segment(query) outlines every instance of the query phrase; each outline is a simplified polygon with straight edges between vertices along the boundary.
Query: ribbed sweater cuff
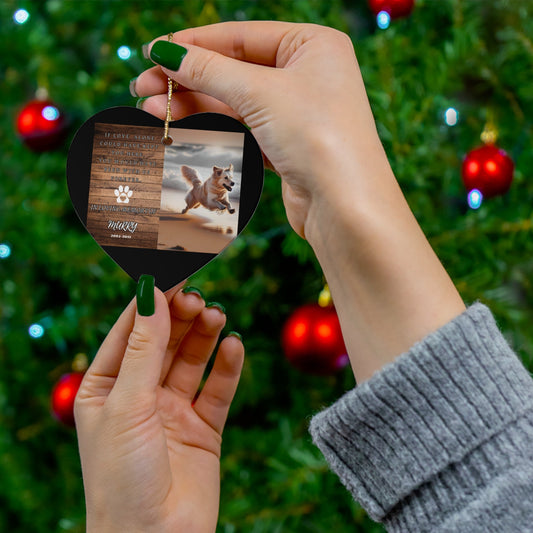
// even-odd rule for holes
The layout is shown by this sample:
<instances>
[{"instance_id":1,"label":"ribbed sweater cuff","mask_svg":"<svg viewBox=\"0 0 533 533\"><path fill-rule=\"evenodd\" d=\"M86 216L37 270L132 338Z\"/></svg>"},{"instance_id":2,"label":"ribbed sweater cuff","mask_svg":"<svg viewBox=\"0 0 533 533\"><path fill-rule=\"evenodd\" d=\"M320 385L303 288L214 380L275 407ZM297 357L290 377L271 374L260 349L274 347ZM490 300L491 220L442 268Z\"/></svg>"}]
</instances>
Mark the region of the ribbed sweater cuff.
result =
<instances>
[{"instance_id":1,"label":"ribbed sweater cuff","mask_svg":"<svg viewBox=\"0 0 533 533\"><path fill-rule=\"evenodd\" d=\"M315 444L320 448L330 465L353 495L376 521L401 521L401 525L391 529L421 531L430 525L432 513L443 515L452 511L455 497L467 497L494 474L493 470L504 466L505 447L521 444L506 441L505 428L510 425L520 426L526 412L533 409L533 390L531 377L502 336L489 309L481 303L476 303L459 316L415 345L370 379L346 394L333 405L312 419L310 429ZM472 470L468 465L475 465L476 480L472 481Z\"/></svg>"}]
</instances>

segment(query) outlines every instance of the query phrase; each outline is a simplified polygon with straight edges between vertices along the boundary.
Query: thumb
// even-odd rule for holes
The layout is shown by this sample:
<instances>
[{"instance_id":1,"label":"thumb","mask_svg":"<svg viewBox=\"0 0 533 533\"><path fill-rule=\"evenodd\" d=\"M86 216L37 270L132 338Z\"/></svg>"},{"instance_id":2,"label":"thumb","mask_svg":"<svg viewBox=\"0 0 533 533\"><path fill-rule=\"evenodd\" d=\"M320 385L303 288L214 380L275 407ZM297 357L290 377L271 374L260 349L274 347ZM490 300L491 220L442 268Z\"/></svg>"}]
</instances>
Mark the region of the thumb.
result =
<instances>
[{"instance_id":1,"label":"thumb","mask_svg":"<svg viewBox=\"0 0 533 533\"><path fill-rule=\"evenodd\" d=\"M258 100L262 95L262 90L258 81L263 77L266 69L274 73L275 69L242 61L225 56L212 50L205 49L188 43L183 46L175 43L162 40L154 41L150 51L150 59L161 66L164 73L180 84L193 91L197 91L215 98L231 107L238 114L244 118L250 115L259 104Z\"/></svg>"},{"instance_id":2,"label":"thumb","mask_svg":"<svg viewBox=\"0 0 533 533\"><path fill-rule=\"evenodd\" d=\"M136 299L136 312L134 326L129 336L127 345L114 388L120 391L152 392L159 383L164 358L170 335L170 316L167 299L161 291L154 287L154 280L153 276L142 275L139 280Z\"/></svg>"}]
</instances>

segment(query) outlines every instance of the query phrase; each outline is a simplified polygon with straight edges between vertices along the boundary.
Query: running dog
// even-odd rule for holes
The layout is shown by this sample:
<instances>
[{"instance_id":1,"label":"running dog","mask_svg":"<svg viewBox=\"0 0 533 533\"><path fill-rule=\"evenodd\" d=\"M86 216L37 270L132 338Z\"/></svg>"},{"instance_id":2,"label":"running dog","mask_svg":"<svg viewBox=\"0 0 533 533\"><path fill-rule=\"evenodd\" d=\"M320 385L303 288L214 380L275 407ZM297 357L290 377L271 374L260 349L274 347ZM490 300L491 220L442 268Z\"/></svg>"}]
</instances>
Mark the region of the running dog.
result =
<instances>
[{"instance_id":1,"label":"running dog","mask_svg":"<svg viewBox=\"0 0 533 533\"><path fill-rule=\"evenodd\" d=\"M231 215L236 211L229 202L228 192L231 192L235 184L233 180L233 166L231 163L228 167L224 167L213 166L213 170L211 176L203 183L198 172L194 169L185 165L181 166L181 171L183 178L193 187L188 192L185 198L186 206L181 213L184 214L190 209L202 206L213 211L222 211L226 208Z\"/></svg>"}]
</instances>

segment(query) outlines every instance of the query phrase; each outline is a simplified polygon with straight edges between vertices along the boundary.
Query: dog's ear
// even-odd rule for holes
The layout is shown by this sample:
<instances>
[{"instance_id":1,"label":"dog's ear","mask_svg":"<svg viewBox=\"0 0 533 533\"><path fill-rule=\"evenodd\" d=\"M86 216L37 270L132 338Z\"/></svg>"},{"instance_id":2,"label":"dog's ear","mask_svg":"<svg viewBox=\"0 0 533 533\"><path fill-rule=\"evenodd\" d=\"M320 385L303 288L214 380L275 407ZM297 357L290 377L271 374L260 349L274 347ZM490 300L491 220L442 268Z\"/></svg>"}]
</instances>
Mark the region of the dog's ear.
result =
<instances>
[{"instance_id":1,"label":"dog's ear","mask_svg":"<svg viewBox=\"0 0 533 533\"><path fill-rule=\"evenodd\" d=\"M219 173L223 170L222 168L215 165L214 167L213 165L213 171Z\"/></svg>"},{"instance_id":2,"label":"dog's ear","mask_svg":"<svg viewBox=\"0 0 533 533\"><path fill-rule=\"evenodd\" d=\"M230 171L233 172L233 168L234 168L232 163L230 163L229 168Z\"/></svg>"}]
</instances>

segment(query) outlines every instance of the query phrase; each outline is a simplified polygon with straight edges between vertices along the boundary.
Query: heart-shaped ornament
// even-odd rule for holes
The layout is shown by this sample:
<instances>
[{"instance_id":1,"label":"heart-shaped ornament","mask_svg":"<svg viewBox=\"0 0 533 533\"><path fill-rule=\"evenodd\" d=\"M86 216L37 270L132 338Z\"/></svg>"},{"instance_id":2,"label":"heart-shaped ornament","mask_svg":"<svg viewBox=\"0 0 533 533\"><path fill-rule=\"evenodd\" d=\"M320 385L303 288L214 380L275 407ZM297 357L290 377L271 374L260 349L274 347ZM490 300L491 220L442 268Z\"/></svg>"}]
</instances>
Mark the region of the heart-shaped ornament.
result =
<instances>
[{"instance_id":1,"label":"heart-shaped ornament","mask_svg":"<svg viewBox=\"0 0 533 533\"><path fill-rule=\"evenodd\" d=\"M165 291L188 277L213 259L236 238L251 218L259 201L263 185L263 163L260 149L252 134L243 124L229 116L212 113L199 113L170 123L168 133L173 142L164 139L164 122L141 110L130 107L114 107L96 114L83 124L72 141L67 160L67 178L69 193L76 212L82 223L100 246L123 270L136 280L143 274L153 274L157 287Z\"/></svg>"}]
</instances>

